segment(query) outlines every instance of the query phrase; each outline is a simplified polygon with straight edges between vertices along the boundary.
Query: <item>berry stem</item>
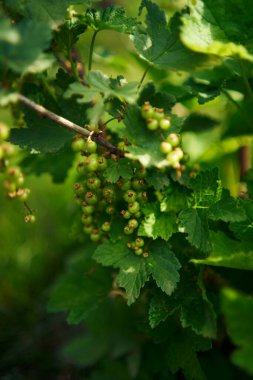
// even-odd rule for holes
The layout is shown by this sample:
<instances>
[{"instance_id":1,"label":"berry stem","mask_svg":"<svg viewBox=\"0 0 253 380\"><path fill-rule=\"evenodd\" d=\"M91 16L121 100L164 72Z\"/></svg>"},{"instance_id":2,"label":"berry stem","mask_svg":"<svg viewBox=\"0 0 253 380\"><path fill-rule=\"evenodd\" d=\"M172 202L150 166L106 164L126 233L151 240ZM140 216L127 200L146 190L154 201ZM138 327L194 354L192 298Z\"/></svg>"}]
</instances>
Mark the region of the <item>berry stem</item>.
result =
<instances>
[{"instance_id":1,"label":"berry stem","mask_svg":"<svg viewBox=\"0 0 253 380\"><path fill-rule=\"evenodd\" d=\"M120 157L124 157L124 152L123 152L103 138L100 134L100 132L94 133L93 132L92 137L90 131L74 123L69 120L62 117L48 110L42 106L35 103L26 97L20 94L19 97L19 102L23 105L33 110L41 116L45 118L53 121L59 125L71 131L72 132L77 133L87 138L91 136L91 139L95 141L100 145L107 149L108 151L117 155Z\"/></svg>"},{"instance_id":2,"label":"berry stem","mask_svg":"<svg viewBox=\"0 0 253 380\"><path fill-rule=\"evenodd\" d=\"M98 31L95 31L92 37L91 43L90 46L89 57L88 70L90 71L92 67L92 62L94 47L95 41Z\"/></svg>"}]
</instances>

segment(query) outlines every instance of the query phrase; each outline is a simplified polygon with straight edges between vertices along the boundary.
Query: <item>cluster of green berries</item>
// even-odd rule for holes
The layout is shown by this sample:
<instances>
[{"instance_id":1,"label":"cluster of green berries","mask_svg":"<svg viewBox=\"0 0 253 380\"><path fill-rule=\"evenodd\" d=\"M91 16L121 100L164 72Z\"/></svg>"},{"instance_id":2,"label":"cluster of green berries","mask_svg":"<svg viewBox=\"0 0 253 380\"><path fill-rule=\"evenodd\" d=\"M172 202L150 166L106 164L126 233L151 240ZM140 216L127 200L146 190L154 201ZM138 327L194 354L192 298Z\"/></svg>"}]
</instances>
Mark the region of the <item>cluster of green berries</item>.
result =
<instances>
[{"instance_id":1,"label":"cluster of green berries","mask_svg":"<svg viewBox=\"0 0 253 380\"><path fill-rule=\"evenodd\" d=\"M160 148L161 152L166 155L167 165L172 168L181 171L185 168L184 164L188 159L188 155L182 150L181 146L181 135L174 133L170 133L161 143ZM168 131L171 127L171 120L169 116L166 116L163 108L156 108L151 106L149 102L145 102L141 109L141 112L144 119L146 119L147 127L149 130L156 131Z\"/></svg>"},{"instance_id":2,"label":"cluster of green berries","mask_svg":"<svg viewBox=\"0 0 253 380\"><path fill-rule=\"evenodd\" d=\"M141 112L144 119L146 119L148 129L153 131L159 129L164 131L169 129L171 126L171 118L168 116L166 116L163 108L156 108L151 106L149 102L145 102L141 109Z\"/></svg>"},{"instance_id":3,"label":"cluster of green berries","mask_svg":"<svg viewBox=\"0 0 253 380\"><path fill-rule=\"evenodd\" d=\"M24 187L24 175L20 167L16 165L12 165L12 160L16 154L16 149L13 145L6 141L9 137L10 132L8 126L0 122L0 170L5 173L5 178L3 184L9 198L12 199L18 199L23 202L27 200L30 194L30 189Z\"/></svg>"},{"instance_id":4,"label":"cluster of green berries","mask_svg":"<svg viewBox=\"0 0 253 380\"><path fill-rule=\"evenodd\" d=\"M112 223L114 219L118 220L119 218L125 222L122 233L133 236L133 242L127 245L132 248L137 255L144 254L143 245L138 239L137 232L143 216L141 211L142 205L148 200L147 189L147 185L145 180L146 170L141 167L137 169L133 167L133 178L129 180L120 179L114 184L108 182L104 176L104 171L112 160L117 160L118 158L114 156L109 157L98 153L101 148L92 140L86 142L81 138L73 140L72 147L75 151L81 152L81 158L78 163L77 168L79 176L78 182L74 183L74 190L76 199L82 210L82 219L84 233L88 235L92 241L96 242L106 238L111 229ZM134 241L138 240L135 245Z\"/></svg>"}]
</instances>

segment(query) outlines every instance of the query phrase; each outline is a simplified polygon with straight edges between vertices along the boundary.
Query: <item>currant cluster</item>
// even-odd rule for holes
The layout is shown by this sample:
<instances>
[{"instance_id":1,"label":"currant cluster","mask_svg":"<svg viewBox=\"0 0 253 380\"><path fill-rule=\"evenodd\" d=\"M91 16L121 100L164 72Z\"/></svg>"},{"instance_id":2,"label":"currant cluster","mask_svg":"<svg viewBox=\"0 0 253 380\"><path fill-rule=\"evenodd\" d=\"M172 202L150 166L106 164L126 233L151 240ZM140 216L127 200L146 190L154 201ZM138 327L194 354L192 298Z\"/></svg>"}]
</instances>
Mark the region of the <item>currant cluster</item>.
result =
<instances>
[{"instance_id":1,"label":"currant cluster","mask_svg":"<svg viewBox=\"0 0 253 380\"><path fill-rule=\"evenodd\" d=\"M25 183L24 175L20 167L11 163L15 157L16 153L16 149L13 145L6 141L9 137L10 130L6 124L0 123L0 169L4 174L5 178L3 184L9 198L12 199L17 199L24 202L27 201L30 194L30 189L24 187L24 181ZM28 215L25 216L25 222L35 222L35 217L32 212L29 211Z\"/></svg>"},{"instance_id":2,"label":"currant cluster","mask_svg":"<svg viewBox=\"0 0 253 380\"><path fill-rule=\"evenodd\" d=\"M183 171L185 168L184 164L188 161L188 155L184 152L180 146L181 142L181 136L175 133L171 133L165 138L162 134L162 141L160 147L161 152L165 154L168 166L180 171ZM156 131L160 132L169 130L171 127L171 118L168 116L166 116L163 108L156 108L151 106L149 102L145 102L141 109L142 116L146 121L148 130Z\"/></svg>"},{"instance_id":3,"label":"currant cluster","mask_svg":"<svg viewBox=\"0 0 253 380\"><path fill-rule=\"evenodd\" d=\"M81 158L78 163L77 168L79 179L74 185L75 198L82 208L82 216L83 230L85 234L89 235L91 240L95 242L107 237L114 219L123 221L123 230L124 234L131 236L134 240L128 243L128 247L133 249L135 254L140 255L144 253L144 240L137 236L137 230L142 220L143 215L141 211L141 206L148 200L147 189L147 185L144 178L146 175L146 170L141 167L138 168L133 166L133 178L130 180L119 179L115 184L109 183L104 176L104 171L112 160L120 159L114 155L106 153L101 153L101 148L92 140L85 141L82 137L77 137L72 144L72 149L77 152L81 152Z\"/></svg>"}]
</instances>

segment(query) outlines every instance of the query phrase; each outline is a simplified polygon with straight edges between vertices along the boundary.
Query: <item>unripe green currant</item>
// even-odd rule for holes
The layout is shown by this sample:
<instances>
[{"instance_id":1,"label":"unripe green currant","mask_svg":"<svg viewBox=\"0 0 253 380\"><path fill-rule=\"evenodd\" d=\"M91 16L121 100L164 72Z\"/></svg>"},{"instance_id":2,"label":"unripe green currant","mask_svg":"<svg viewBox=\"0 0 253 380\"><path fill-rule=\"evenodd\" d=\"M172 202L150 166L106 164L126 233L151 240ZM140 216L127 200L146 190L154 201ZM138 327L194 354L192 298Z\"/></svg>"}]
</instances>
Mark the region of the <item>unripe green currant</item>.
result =
<instances>
[{"instance_id":1,"label":"unripe green currant","mask_svg":"<svg viewBox=\"0 0 253 380\"><path fill-rule=\"evenodd\" d=\"M135 219L130 219L128 222L128 226L131 228L136 229L138 226L138 221Z\"/></svg>"},{"instance_id":2,"label":"unripe green currant","mask_svg":"<svg viewBox=\"0 0 253 380\"><path fill-rule=\"evenodd\" d=\"M105 209L108 205L105 199L101 199L98 204L97 207L99 212L100 211L101 211Z\"/></svg>"},{"instance_id":3,"label":"unripe green currant","mask_svg":"<svg viewBox=\"0 0 253 380\"><path fill-rule=\"evenodd\" d=\"M82 209L84 213L84 214L91 215L94 211L95 210L94 206L90 205L84 205L83 204Z\"/></svg>"},{"instance_id":4,"label":"unripe green currant","mask_svg":"<svg viewBox=\"0 0 253 380\"><path fill-rule=\"evenodd\" d=\"M139 192L137 195L137 199L136 197L137 201L138 201L142 203L146 202L148 199L147 192Z\"/></svg>"},{"instance_id":5,"label":"unripe green currant","mask_svg":"<svg viewBox=\"0 0 253 380\"><path fill-rule=\"evenodd\" d=\"M74 140L73 140L71 144L71 148L74 152L78 152L82 151L85 147L85 140L84 142L83 138L78 138Z\"/></svg>"},{"instance_id":6,"label":"unripe green currant","mask_svg":"<svg viewBox=\"0 0 253 380\"><path fill-rule=\"evenodd\" d=\"M160 148L161 152L167 154L171 152L173 148L171 144L169 142L163 141L160 146Z\"/></svg>"},{"instance_id":7,"label":"unripe green currant","mask_svg":"<svg viewBox=\"0 0 253 380\"><path fill-rule=\"evenodd\" d=\"M24 219L25 222L28 223L34 223L36 222L36 218L34 214L28 214L30 215L26 215Z\"/></svg>"},{"instance_id":8,"label":"unripe green currant","mask_svg":"<svg viewBox=\"0 0 253 380\"><path fill-rule=\"evenodd\" d=\"M144 245L144 240L142 238L138 237L137 239L136 237L135 244L137 247L143 247Z\"/></svg>"},{"instance_id":9,"label":"unripe green currant","mask_svg":"<svg viewBox=\"0 0 253 380\"><path fill-rule=\"evenodd\" d=\"M6 140L9 136L9 128L7 127L8 126L2 123L0 123L0 141L2 141Z\"/></svg>"},{"instance_id":10,"label":"unripe green currant","mask_svg":"<svg viewBox=\"0 0 253 380\"><path fill-rule=\"evenodd\" d=\"M115 208L113 206L110 206L106 207L105 211L108 215L112 215L115 211Z\"/></svg>"},{"instance_id":11,"label":"unripe green currant","mask_svg":"<svg viewBox=\"0 0 253 380\"><path fill-rule=\"evenodd\" d=\"M84 233L90 235L94 228L94 226L92 225L84 225L83 229Z\"/></svg>"},{"instance_id":12,"label":"unripe green currant","mask_svg":"<svg viewBox=\"0 0 253 380\"><path fill-rule=\"evenodd\" d=\"M23 174L20 174L18 178L16 178L15 182L18 188L19 187L23 185L25 180Z\"/></svg>"},{"instance_id":13,"label":"unripe green currant","mask_svg":"<svg viewBox=\"0 0 253 380\"><path fill-rule=\"evenodd\" d=\"M95 142L96 141L88 140L85 145L85 150L89 153L95 153L97 149L97 143Z\"/></svg>"},{"instance_id":14,"label":"unripe green currant","mask_svg":"<svg viewBox=\"0 0 253 380\"><path fill-rule=\"evenodd\" d=\"M138 212L140 208L140 206L139 202L135 201L131 203L129 203L128 208L128 209L131 214L134 214Z\"/></svg>"},{"instance_id":15,"label":"unripe green currant","mask_svg":"<svg viewBox=\"0 0 253 380\"><path fill-rule=\"evenodd\" d=\"M135 176L140 179L144 179L147 175L147 172L145 168L143 167L140 168L140 169L136 171Z\"/></svg>"},{"instance_id":16,"label":"unripe green currant","mask_svg":"<svg viewBox=\"0 0 253 380\"><path fill-rule=\"evenodd\" d=\"M107 167L107 161L105 157L99 157L98 162L98 170L101 170L102 171L106 169Z\"/></svg>"},{"instance_id":17,"label":"unripe green currant","mask_svg":"<svg viewBox=\"0 0 253 380\"><path fill-rule=\"evenodd\" d=\"M174 150L174 154L177 155L179 161L182 160L182 159L184 156L183 150L179 147L176 147Z\"/></svg>"},{"instance_id":18,"label":"unripe green currant","mask_svg":"<svg viewBox=\"0 0 253 380\"><path fill-rule=\"evenodd\" d=\"M137 220L138 219L141 217L141 212L139 211L135 213L134 212L134 216Z\"/></svg>"},{"instance_id":19,"label":"unripe green currant","mask_svg":"<svg viewBox=\"0 0 253 380\"><path fill-rule=\"evenodd\" d=\"M101 180L97 177L90 177L89 179L88 177L87 183L87 187L92 190L98 189L99 188L101 184Z\"/></svg>"},{"instance_id":20,"label":"unripe green currant","mask_svg":"<svg viewBox=\"0 0 253 380\"><path fill-rule=\"evenodd\" d=\"M103 196L106 198L111 198L115 196L115 192L113 188L114 187L106 186L108 187L104 187L103 192Z\"/></svg>"},{"instance_id":21,"label":"unripe green currant","mask_svg":"<svg viewBox=\"0 0 253 380\"><path fill-rule=\"evenodd\" d=\"M82 195L84 190L82 186L79 182L78 182L74 184L74 191L76 195Z\"/></svg>"},{"instance_id":22,"label":"unripe green currant","mask_svg":"<svg viewBox=\"0 0 253 380\"><path fill-rule=\"evenodd\" d=\"M143 249L141 248L139 248L134 251L136 255L142 255L143 253Z\"/></svg>"},{"instance_id":23,"label":"unripe green currant","mask_svg":"<svg viewBox=\"0 0 253 380\"><path fill-rule=\"evenodd\" d=\"M121 189L124 191L126 191L130 189L131 187L131 181L129 180L125 180L127 181L123 181L121 185Z\"/></svg>"},{"instance_id":24,"label":"unripe green currant","mask_svg":"<svg viewBox=\"0 0 253 380\"><path fill-rule=\"evenodd\" d=\"M166 157L167 162L168 160L169 165L173 167L174 168L178 168L180 166L178 156L176 152L174 151L173 151L169 153L168 154Z\"/></svg>"},{"instance_id":25,"label":"unripe green currant","mask_svg":"<svg viewBox=\"0 0 253 380\"><path fill-rule=\"evenodd\" d=\"M9 167L7 171L8 176L13 178L16 179L22 175L22 173L19 167L13 166L11 167Z\"/></svg>"},{"instance_id":26,"label":"unripe green currant","mask_svg":"<svg viewBox=\"0 0 253 380\"><path fill-rule=\"evenodd\" d=\"M164 109L160 108L155 108L153 118L159 121L163 119L164 119L165 115L164 113Z\"/></svg>"},{"instance_id":27,"label":"unripe green currant","mask_svg":"<svg viewBox=\"0 0 253 380\"><path fill-rule=\"evenodd\" d=\"M98 201L96 194L92 192L87 192L85 195L85 201L86 201L88 205L93 205L97 203Z\"/></svg>"},{"instance_id":28,"label":"unripe green currant","mask_svg":"<svg viewBox=\"0 0 253 380\"><path fill-rule=\"evenodd\" d=\"M125 192L123 196L123 198L126 202L130 203L135 201L136 199L136 194L133 190L129 190Z\"/></svg>"},{"instance_id":29,"label":"unripe green currant","mask_svg":"<svg viewBox=\"0 0 253 380\"><path fill-rule=\"evenodd\" d=\"M141 190L145 188L146 186L144 179L139 179L135 178L137 179L132 180L132 185L135 190Z\"/></svg>"},{"instance_id":30,"label":"unripe green currant","mask_svg":"<svg viewBox=\"0 0 253 380\"><path fill-rule=\"evenodd\" d=\"M158 120L156 119L151 118L147 119L147 128L152 131L156 130L158 127Z\"/></svg>"},{"instance_id":31,"label":"unripe green currant","mask_svg":"<svg viewBox=\"0 0 253 380\"><path fill-rule=\"evenodd\" d=\"M83 214L81 219L82 223L86 225L90 225L92 223L93 219L91 215L87 214Z\"/></svg>"},{"instance_id":32,"label":"unripe green currant","mask_svg":"<svg viewBox=\"0 0 253 380\"><path fill-rule=\"evenodd\" d=\"M169 134L169 135L166 140L166 142L168 142L173 146L171 147L175 147L179 145L181 141L181 139L180 135L173 133Z\"/></svg>"},{"instance_id":33,"label":"unripe green currant","mask_svg":"<svg viewBox=\"0 0 253 380\"><path fill-rule=\"evenodd\" d=\"M101 228L104 232L109 232L111 228L111 223L109 222L104 222Z\"/></svg>"},{"instance_id":34,"label":"unripe green currant","mask_svg":"<svg viewBox=\"0 0 253 380\"><path fill-rule=\"evenodd\" d=\"M124 227L124 233L128 235L132 234L134 231L134 229L130 227L128 225Z\"/></svg>"},{"instance_id":35,"label":"unripe green currant","mask_svg":"<svg viewBox=\"0 0 253 380\"><path fill-rule=\"evenodd\" d=\"M147 119L153 116L154 111L152 106L151 106L149 102L145 102L141 109L141 113L143 118Z\"/></svg>"},{"instance_id":36,"label":"unripe green currant","mask_svg":"<svg viewBox=\"0 0 253 380\"><path fill-rule=\"evenodd\" d=\"M4 143L3 145L2 143L1 149L2 147L3 154L5 158L10 158L14 156L16 150L14 145L8 143Z\"/></svg>"},{"instance_id":37,"label":"unripe green currant","mask_svg":"<svg viewBox=\"0 0 253 380\"><path fill-rule=\"evenodd\" d=\"M121 211L121 215L122 215L124 219L129 219L131 217L131 213L127 210L123 210Z\"/></svg>"},{"instance_id":38,"label":"unripe green currant","mask_svg":"<svg viewBox=\"0 0 253 380\"><path fill-rule=\"evenodd\" d=\"M30 189L26 189L28 188L24 189L18 189L16 193L17 196L19 200L24 201L26 201L29 197L30 193Z\"/></svg>"},{"instance_id":39,"label":"unripe green currant","mask_svg":"<svg viewBox=\"0 0 253 380\"><path fill-rule=\"evenodd\" d=\"M171 126L171 124L170 117L166 117L164 120L164 118L159 121L159 127L163 130L168 130Z\"/></svg>"},{"instance_id":40,"label":"unripe green currant","mask_svg":"<svg viewBox=\"0 0 253 380\"><path fill-rule=\"evenodd\" d=\"M96 230L93 230L90 235L90 239L94 242L98 242L96 241L100 240L101 236L100 232Z\"/></svg>"},{"instance_id":41,"label":"unripe green currant","mask_svg":"<svg viewBox=\"0 0 253 380\"><path fill-rule=\"evenodd\" d=\"M96 154L91 154L90 156L85 159L85 163L87 171L93 172L97 170L98 168L98 159Z\"/></svg>"}]
</instances>

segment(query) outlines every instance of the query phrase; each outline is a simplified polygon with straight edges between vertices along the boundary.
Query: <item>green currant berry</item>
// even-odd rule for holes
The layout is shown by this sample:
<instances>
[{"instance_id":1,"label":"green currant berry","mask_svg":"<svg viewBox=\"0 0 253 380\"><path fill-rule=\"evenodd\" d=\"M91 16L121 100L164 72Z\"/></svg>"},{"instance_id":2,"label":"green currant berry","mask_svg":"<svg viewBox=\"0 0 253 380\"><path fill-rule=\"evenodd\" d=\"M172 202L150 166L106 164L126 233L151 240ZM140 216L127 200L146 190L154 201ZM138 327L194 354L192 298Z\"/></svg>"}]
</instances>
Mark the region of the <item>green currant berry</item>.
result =
<instances>
[{"instance_id":1,"label":"green currant berry","mask_svg":"<svg viewBox=\"0 0 253 380\"><path fill-rule=\"evenodd\" d=\"M90 140L86 142L85 146L85 150L89 153L95 153L97 149L97 143L94 141Z\"/></svg>"},{"instance_id":2,"label":"green currant berry","mask_svg":"<svg viewBox=\"0 0 253 380\"><path fill-rule=\"evenodd\" d=\"M137 178L142 179L143 179L147 176L147 172L145 168L143 167L142 167L138 170L137 170L135 174Z\"/></svg>"},{"instance_id":3,"label":"green currant berry","mask_svg":"<svg viewBox=\"0 0 253 380\"><path fill-rule=\"evenodd\" d=\"M135 201L136 199L136 194L133 190L129 190L125 192L123 196L124 200L129 203L131 203Z\"/></svg>"},{"instance_id":4,"label":"green currant berry","mask_svg":"<svg viewBox=\"0 0 253 380\"><path fill-rule=\"evenodd\" d=\"M131 213L127 210L123 210L121 211L121 215L122 215L124 219L129 219L131 217Z\"/></svg>"},{"instance_id":5,"label":"green currant berry","mask_svg":"<svg viewBox=\"0 0 253 380\"><path fill-rule=\"evenodd\" d=\"M105 211L108 215L112 215L115 211L115 208L113 206L110 206L106 207Z\"/></svg>"},{"instance_id":6,"label":"green currant berry","mask_svg":"<svg viewBox=\"0 0 253 380\"><path fill-rule=\"evenodd\" d=\"M101 228L104 232L109 232L111 228L111 223L109 222L104 222Z\"/></svg>"},{"instance_id":7,"label":"green currant berry","mask_svg":"<svg viewBox=\"0 0 253 380\"><path fill-rule=\"evenodd\" d=\"M94 226L92 225L84 225L83 229L84 233L90 235L94 228Z\"/></svg>"},{"instance_id":8,"label":"green currant berry","mask_svg":"<svg viewBox=\"0 0 253 380\"><path fill-rule=\"evenodd\" d=\"M91 215L94 211L95 210L94 206L90 205L84 205L83 204L82 209L84 213L84 214Z\"/></svg>"},{"instance_id":9,"label":"green currant berry","mask_svg":"<svg viewBox=\"0 0 253 380\"><path fill-rule=\"evenodd\" d=\"M7 171L8 176L14 179L18 179L21 175L22 177L22 173L19 167L13 166L14 167L9 167Z\"/></svg>"},{"instance_id":10,"label":"green currant berry","mask_svg":"<svg viewBox=\"0 0 253 380\"><path fill-rule=\"evenodd\" d=\"M90 233L90 237L91 241L96 242L100 240L101 236L101 235L96 229L95 231L92 231L91 235Z\"/></svg>"},{"instance_id":11,"label":"green currant berry","mask_svg":"<svg viewBox=\"0 0 253 380\"><path fill-rule=\"evenodd\" d=\"M91 192L87 192L85 195L85 201L86 201L88 205L93 205L97 203L98 201L97 195L95 193Z\"/></svg>"},{"instance_id":12,"label":"green currant berry","mask_svg":"<svg viewBox=\"0 0 253 380\"><path fill-rule=\"evenodd\" d=\"M82 223L86 225L90 225L92 223L93 219L91 215L87 214L83 214L81 219Z\"/></svg>"},{"instance_id":13,"label":"green currant berry","mask_svg":"<svg viewBox=\"0 0 253 380\"><path fill-rule=\"evenodd\" d=\"M169 134L169 135L166 140L166 142L168 142L173 146L171 147L175 147L179 145L181 141L181 139L180 135L173 133Z\"/></svg>"},{"instance_id":14,"label":"green currant berry","mask_svg":"<svg viewBox=\"0 0 253 380\"><path fill-rule=\"evenodd\" d=\"M183 159L184 155L183 151L180 147L176 147L174 150L175 153L173 154L177 155L179 161L181 161Z\"/></svg>"},{"instance_id":15,"label":"green currant berry","mask_svg":"<svg viewBox=\"0 0 253 380\"><path fill-rule=\"evenodd\" d=\"M98 211L103 211L108 205L105 199L101 199L99 202L97 208L98 206Z\"/></svg>"},{"instance_id":16,"label":"green currant berry","mask_svg":"<svg viewBox=\"0 0 253 380\"><path fill-rule=\"evenodd\" d=\"M10 158L14 156L16 151L15 146L11 144L7 143L5 143L1 146L3 154L5 158Z\"/></svg>"},{"instance_id":17,"label":"green currant berry","mask_svg":"<svg viewBox=\"0 0 253 380\"><path fill-rule=\"evenodd\" d=\"M6 140L9 136L9 128L7 127L8 126L2 123L0 123L0 141L2 141Z\"/></svg>"},{"instance_id":18,"label":"green currant berry","mask_svg":"<svg viewBox=\"0 0 253 380\"><path fill-rule=\"evenodd\" d=\"M136 255L142 255L143 253L143 249L141 248L139 248L134 251Z\"/></svg>"},{"instance_id":19,"label":"green currant berry","mask_svg":"<svg viewBox=\"0 0 253 380\"><path fill-rule=\"evenodd\" d=\"M169 142L163 141L160 146L160 148L161 152L167 154L171 152L173 148L171 144Z\"/></svg>"},{"instance_id":20,"label":"green currant berry","mask_svg":"<svg viewBox=\"0 0 253 380\"><path fill-rule=\"evenodd\" d=\"M154 112L153 107L148 103L150 102L145 102L141 109L141 113L143 118L147 119L152 117Z\"/></svg>"},{"instance_id":21,"label":"green currant berry","mask_svg":"<svg viewBox=\"0 0 253 380\"><path fill-rule=\"evenodd\" d=\"M30 215L26 215L24 219L25 222L28 223L32 223L32 224L36 222L36 218L34 214L28 214Z\"/></svg>"},{"instance_id":22,"label":"green currant berry","mask_svg":"<svg viewBox=\"0 0 253 380\"><path fill-rule=\"evenodd\" d=\"M98 159L95 154L93 155L91 155L85 159L85 163L87 171L92 172L96 171L98 168Z\"/></svg>"},{"instance_id":23,"label":"green currant berry","mask_svg":"<svg viewBox=\"0 0 253 380\"><path fill-rule=\"evenodd\" d=\"M18 189L16 193L17 196L19 200L24 201L26 201L29 197L30 193L30 189L26 189L28 188L24 189Z\"/></svg>"},{"instance_id":24,"label":"green currant berry","mask_svg":"<svg viewBox=\"0 0 253 380\"><path fill-rule=\"evenodd\" d=\"M89 179L88 177L87 183L87 187L92 190L98 189L99 188L101 184L101 180L97 177L90 177Z\"/></svg>"},{"instance_id":25,"label":"green currant berry","mask_svg":"<svg viewBox=\"0 0 253 380\"><path fill-rule=\"evenodd\" d=\"M131 228L136 229L138 226L138 221L135 219L130 219L128 222L128 226Z\"/></svg>"},{"instance_id":26,"label":"green currant berry","mask_svg":"<svg viewBox=\"0 0 253 380\"><path fill-rule=\"evenodd\" d=\"M130 227L128 225L124 227L124 233L128 235L132 234L134 231L134 229Z\"/></svg>"},{"instance_id":27,"label":"green currant berry","mask_svg":"<svg viewBox=\"0 0 253 380\"><path fill-rule=\"evenodd\" d=\"M79 138L74 140L73 140L71 144L71 148L74 152L78 152L82 151L85 147L85 140L84 142L83 138Z\"/></svg>"},{"instance_id":28,"label":"green currant berry","mask_svg":"<svg viewBox=\"0 0 253 380\"><path fill-rule=\"evenodd\" d=\"M163 119L164 119L165 115L164 113L164 109L160 108L155 108L153 118L159 121Z\"/></svg>"},{"instance_id":29,"label":"green currant berry","mask_svg":"<svg viewBox=\"0 0 253 380\"><path fill-rule=\"evenodd\" d=\"M79 182L78 182L74 184L74 191L76 195L80 195L81 196L83 194L84 190L82 186Z\"/></svg>"},{"instance_id":30,"label":"green currant berry","mask_svg":"<svg viewBox=\"0 0 253 380\"><path fill-rule=\"evenodd\" d=\"M107 167L107 161L105 157L99 157L98 162L98 170L101 170L102 171L106 169Z\"/></svg>"},{"instance_id":31,"label":"green currant berry","mask_svg":"<svg viewBox=\"0 0 253 380\"><path fill-rule=\"evenodd\" d=\"M173 151L169 153L168 154L166 157L167 162L168 160L169 166L172 166L174 168L178 168L180 166L178 156L176 152L174 151Z\"/></svg>"},{"instance_id":32,"label":"green currant berry","mask_svg":"<svg viewBox=\"0 0 253 380\"><path fill-rule=\"evenodd\" d=\"M159 121L159 127L163 130L168 130L171 126L171 124L170 117L166 117L164 120L164 118Z\"/></svg>"},{"instance_id":33,"label":"green currant berry","mask_svg":"<svg viewBox=\"0 0 253 380\"><path fill-rule=\"evenodd\" d=\"M141 216L141 212L139 211L136 213L134 213L134 217L137 219L139 219Z\"/></svg>"},{"instance_id":34,"label":"green currant berry","mask_svg":"<svg viewBox=\"0 0 253 380\"><path fill-rule=\"evenodd\" d=\"M158 121L156 119L150 118L148 119L147 120L147 127L148 129L153 131L157 129L158 127Z\"/></svg>"},{"instance_id":35,"label":"green currant berry","mask_svg":"<svg viewBox=\"0 0 253 380\"><path fill-rule=\"evenodd\" d=\"M137 247L143 247L144 245L144 240L142 238L138 237L137 239L136 237L135 244Z\"/></svg>"},{"instance_id":36,"label":"green currant berry","mask_svg":"<svg viewBox=\"0 0 253 380\"><path fill-rule=\"evenodd\" d=\"M135 190L139 190L139 191L145 188L146 187L146 183L145 183L144 179L139 179L135 178L137 179L132 180L132 186Z\"/></svg>"},{"instance_id":37,"label":"green currant berry","mask_svg":"<svg viewBox=\"0 0 253 380\"><path fill-rule=\"evenodd\" d=\"M147 201L148 199L147 192L140 192L137 194L137 198L136 198L139 202L143 203Z\"/></svg>"},{"instance_id":38,"label":"green currant berry","mask_svg":"<svg viewBox=\"0 0 253 380\"><path fill-rule=\"evenodd\" d=\"M129 203L128 208L128 209L131 214L134 214L138 212L140 208L140 206L139 202L135 201L131 203Z\"/></svg>"},{"instance_id":39,"label":"green currant berry","mask_svg":"<svg viewBox=\"0 0 253 380\"><path fill-rule=\"evenodd\" d=\"M23 185L25 180L23 174L19 174L21 175L15 180L15 182L18 188L19 187Z\"/></svg>"},{"instance_id":40,"label":"green currant berry","mask_svg":"<svg viewBox=\"0 0 253 380\"><path fill-rule=\"evenodd\" d=\"M111 198L115 196L115 192L113 188L113 187L106 186L108 187L104 187L103 192L103 196L106 198Z\"/></svg>"}]
</instances>

